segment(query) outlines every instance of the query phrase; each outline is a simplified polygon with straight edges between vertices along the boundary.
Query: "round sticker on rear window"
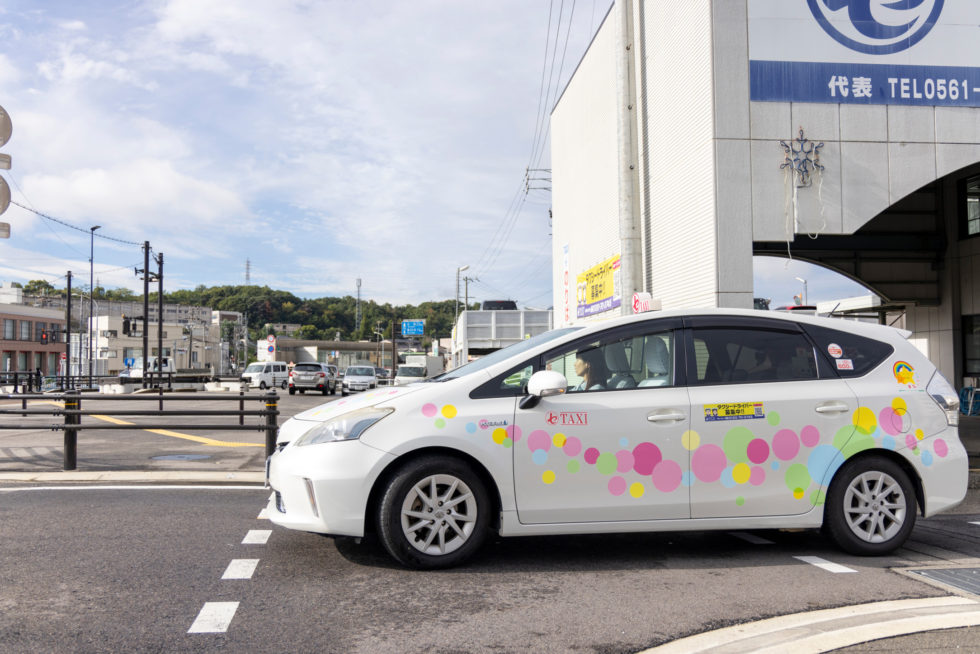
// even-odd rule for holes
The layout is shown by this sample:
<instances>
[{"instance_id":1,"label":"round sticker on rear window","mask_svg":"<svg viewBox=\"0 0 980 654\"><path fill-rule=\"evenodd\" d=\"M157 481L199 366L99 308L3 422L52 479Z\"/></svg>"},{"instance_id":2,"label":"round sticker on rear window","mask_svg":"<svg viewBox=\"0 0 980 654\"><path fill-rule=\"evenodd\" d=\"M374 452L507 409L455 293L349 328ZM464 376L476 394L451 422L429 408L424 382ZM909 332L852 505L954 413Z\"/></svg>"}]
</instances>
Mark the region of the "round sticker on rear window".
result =
<instances>
[{"instance_id":1,"label":"round sticker on rear window","mask_svg":"<svg viewBox=\"0 0 980 654\"><path fill-rule=\"evenodd\" d=\"M843 350L839 345L835 343L830 343L827 348L828 352L832 357L836 358L840 358L843 354Z\"/></svg>"}]
</instances>

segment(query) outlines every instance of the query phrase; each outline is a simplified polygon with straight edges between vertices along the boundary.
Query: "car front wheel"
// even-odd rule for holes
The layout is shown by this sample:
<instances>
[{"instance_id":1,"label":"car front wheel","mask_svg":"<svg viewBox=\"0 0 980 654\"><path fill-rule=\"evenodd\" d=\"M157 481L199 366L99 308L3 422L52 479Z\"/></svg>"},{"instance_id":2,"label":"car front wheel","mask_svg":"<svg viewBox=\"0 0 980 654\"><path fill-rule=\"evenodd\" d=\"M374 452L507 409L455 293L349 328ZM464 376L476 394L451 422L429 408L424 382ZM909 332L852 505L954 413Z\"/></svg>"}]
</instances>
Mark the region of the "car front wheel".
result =
<instances>
[{"instance_id":1,"label":"car front wheel","mask_svg":"<svg viewBox=\"0 0 980 654\"><path fill-rule=\"evenodd\" d=\"M379 536L386 549L400 564L417 569L444 568L460 564L475 554L487 539L491 510L488 492L480 477L459 459L441 456L429 456L407 463L390 479L384 491L377 516Z\"/></svg>"},{"instance_id":2,"label":"car front wheel","mask_svg":"<svg viewBox=\"0 0 980 654\"><path fill-rule=\"evenodd\" d=\"M833 540L843 549L852 554L870 556L890 553L904 543L914 527L917 503L913 486L906 472L896 463L883 457L873 456L850 461L840 469L828 493L825 514L825 528Z\"/></svg>"}]
</instances>

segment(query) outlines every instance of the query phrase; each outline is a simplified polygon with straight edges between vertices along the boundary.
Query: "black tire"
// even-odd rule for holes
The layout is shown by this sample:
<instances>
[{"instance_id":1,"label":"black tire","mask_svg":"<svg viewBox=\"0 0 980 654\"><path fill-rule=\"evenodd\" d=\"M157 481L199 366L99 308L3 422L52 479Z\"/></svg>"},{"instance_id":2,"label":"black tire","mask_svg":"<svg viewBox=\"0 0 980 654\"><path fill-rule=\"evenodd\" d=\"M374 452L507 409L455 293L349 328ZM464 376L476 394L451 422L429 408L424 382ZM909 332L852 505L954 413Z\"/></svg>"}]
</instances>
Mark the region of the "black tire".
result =
<instances>
[{"instance_id":1,"label":"black tire","mask_svg":"<svg viewBox=\"0 0 980 654\"><path fill-rule=\"evenodd\" d=\"M418 569L445 568L461 564L476 554L486 541L489 531L491 504L487 490L481 478L461 460L446 456L427 456L407 463L389 479L383 493L376 518L378 534L387 551L403 566Z\"/></svg>"},{"instance_id":2,"label":"black tire","mask_svg":"<svg viewBox=\"0 0 980 654\"><path fill-rule=\"evenodd\" d=\"M267 386L265 382L263 381L261 381L259 385L259 387L262 391L263 390L267 389Z\"/></svg>"},{"instance_id":3,"label":"black tire","mask_svg":"<svg viewBox=\"0 0 980 654\"><path fill-rule=\"evenodd\" d=\"M288 391L290 395L294 395L296 393L296 389L294 388L289 388L289 391Z\"/></svg>"},{"instance_id":4,"label":"black tire","mask_svg":"<svg viewBox=\"0 0 980 654\"><path fill-rule=\"evenodd\" d=\"M288 388L287 387L287 382L285 379L281 384L281 388L284 389Z\"/></svg>"},{"instance_id":5,"label":"black tire","mask_svg":"<svg viewBox=\"0 0 980 654\"><path fill-rule=\"evenodd\" d=\"M837 473L828 492L824 520L825 531L838 546L852 554L864 556L877 556L890 553L902 545L911 533L916 520L917 504L914 487L904 469L892 460L878 456L868 456L849 461Z\"/></svg>"},{"instance_id":6,"label":"black tire","mask_svg":"<svg viewBox=\"0 0 980 654\"><path fill-rule=\"evenodd\" d=\"M322 390L322 395L324 396L328 395L329 391L330 390L326 387L325 386Z\"/></svg>"}]
</instances>

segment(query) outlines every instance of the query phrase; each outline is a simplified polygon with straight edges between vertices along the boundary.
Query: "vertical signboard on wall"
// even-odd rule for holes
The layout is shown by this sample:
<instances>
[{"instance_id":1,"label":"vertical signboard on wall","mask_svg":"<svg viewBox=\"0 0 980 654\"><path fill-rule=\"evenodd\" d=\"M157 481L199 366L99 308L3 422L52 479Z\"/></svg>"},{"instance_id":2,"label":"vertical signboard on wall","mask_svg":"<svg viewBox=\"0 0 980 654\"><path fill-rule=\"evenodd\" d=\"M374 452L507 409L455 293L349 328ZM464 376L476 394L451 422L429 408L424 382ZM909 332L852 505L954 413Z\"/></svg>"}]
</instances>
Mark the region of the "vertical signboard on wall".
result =
<instances>
[{"instance_id":1,"label":"vertical signboard on wall","mask_svg":"<svg viewBox=\"0 0 980 654\"><path fill-rule=\"evenodd\" d=\"M596 265L577 276L577 308L576 317L581 318L605 312L620 307L622 300L621 295L620 272L621 258L618 254Z\"/></svg>"},{"instance_id":2,"label":"vertical signboard on wall","mask_svg":"<svg viewBox=\"0 0 980 654\"><path fill-rule=\"evenodd\" d=\"M980 107L980 3L975 0L748 0L750 76L750 99L756 101Z\"/></svg>"}]
</instances>

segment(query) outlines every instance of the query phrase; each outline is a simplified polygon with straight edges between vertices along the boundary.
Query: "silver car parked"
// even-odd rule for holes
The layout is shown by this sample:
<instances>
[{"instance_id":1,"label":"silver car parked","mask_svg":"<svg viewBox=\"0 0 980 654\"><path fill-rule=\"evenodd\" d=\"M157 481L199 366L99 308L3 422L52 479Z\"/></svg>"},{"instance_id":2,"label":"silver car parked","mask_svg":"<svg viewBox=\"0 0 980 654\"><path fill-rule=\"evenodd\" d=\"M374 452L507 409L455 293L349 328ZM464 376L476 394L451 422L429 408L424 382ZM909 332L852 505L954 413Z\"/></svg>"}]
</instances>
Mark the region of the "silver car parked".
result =
<instances>
[{"instance_id":1,"label":"silver car parked","mask_svg":"<svg viewBox=\"0 0 980 654\"><path fill-rule=\"evenodd\" d=\"M315 362L304 362L295 364L289 374L288 383L288 391L291 396L298 390L302 395L306 390L319 391L324 395L336 393L337 384L336 371L335 367L327 364Z\"/></svg>"}]
</instances>

